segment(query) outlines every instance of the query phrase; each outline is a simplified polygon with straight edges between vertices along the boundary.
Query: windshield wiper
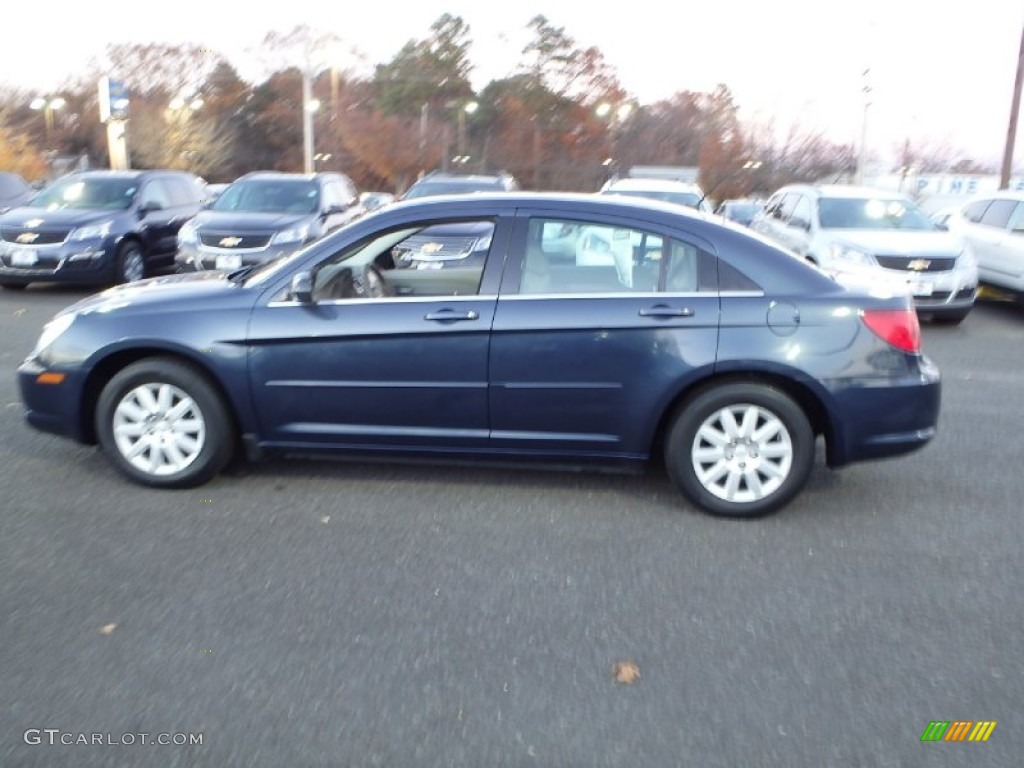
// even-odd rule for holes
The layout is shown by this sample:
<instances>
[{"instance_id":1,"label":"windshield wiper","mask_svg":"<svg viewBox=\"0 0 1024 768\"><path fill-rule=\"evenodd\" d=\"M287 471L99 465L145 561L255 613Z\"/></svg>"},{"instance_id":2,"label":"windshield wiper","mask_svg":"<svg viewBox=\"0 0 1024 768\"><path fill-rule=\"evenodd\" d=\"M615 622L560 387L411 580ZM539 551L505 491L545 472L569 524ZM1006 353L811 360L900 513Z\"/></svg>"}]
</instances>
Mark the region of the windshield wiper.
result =
<instances>
[{"instance_id":1,"label":"windshield wiper","mask_svg":"<svg viewBox=\"0 0 1024 768\"><path fill-rule=\"evenodd\" d=\"M251 264L232 271L227 275L227 279L233 282L237 282L255 269L259 265Z\"/></svg>"}]
</instances>

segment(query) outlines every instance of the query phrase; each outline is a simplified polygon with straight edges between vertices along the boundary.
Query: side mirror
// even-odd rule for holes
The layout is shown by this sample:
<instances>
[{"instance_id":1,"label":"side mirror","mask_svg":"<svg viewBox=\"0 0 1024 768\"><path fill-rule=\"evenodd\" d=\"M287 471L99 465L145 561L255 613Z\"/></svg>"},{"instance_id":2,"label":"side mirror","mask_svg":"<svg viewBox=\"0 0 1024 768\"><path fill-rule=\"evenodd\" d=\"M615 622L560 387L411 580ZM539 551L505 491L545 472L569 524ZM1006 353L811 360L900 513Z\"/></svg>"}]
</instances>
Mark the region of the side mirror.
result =
<instances>
[{"instance_id":1,"label":"side mirror","mask_svg":"<svg viewBox=\"0 0 1024 768\"><path fill-rule=\"evenodd\" d=\"M810 231L810 222L796 217L791 217L789 221L789 225L806 231Z\"/></svg>"},{"instance_id":2,"label":"side mirror","mask_svg":"<svg viewBox=\"0 0 1024 768\"><path fill-rule=\"evenodd\" d=\"M163 207L157 200L151 200L146 202L142 205L140 209L143 214L148 213L164 209Z\"/></svg>"},{"instance_id":3,"label":"side mirror","mask_svg":"<svg viewBox=\"0 0 1024 768\"><path fill-rule=\"evenodd\" d=\"M293 275L290 286L290 294L292 299L301 304L313 304L313 279L311 273L303 271Z\"/></svg>"}]
</instances>

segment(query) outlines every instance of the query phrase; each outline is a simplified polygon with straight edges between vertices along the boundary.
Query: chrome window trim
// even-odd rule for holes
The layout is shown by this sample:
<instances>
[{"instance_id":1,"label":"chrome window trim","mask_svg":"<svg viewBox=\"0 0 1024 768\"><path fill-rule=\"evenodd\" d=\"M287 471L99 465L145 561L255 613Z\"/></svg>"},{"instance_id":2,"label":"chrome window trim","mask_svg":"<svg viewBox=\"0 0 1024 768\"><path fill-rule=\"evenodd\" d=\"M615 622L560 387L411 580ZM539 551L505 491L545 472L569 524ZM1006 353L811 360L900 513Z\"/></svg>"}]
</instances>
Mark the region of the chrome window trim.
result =
<instances>
[{"instance_id":1,"label":"chrome window trim","mask_svg":"<svg viewBox=\"0 0 1024 768\"><path fill-rule=\"evenodd\" d=\"M498 294L468 294L466 295L408 296L409 297L397 296L338 299L329 299L313 302L312 305L290 300L286 301L271 301L266 304L267 307L298 306L337 306L391 303L413 304L422 303L484 301L498 300Z\"/></svg>"}]
</instances>

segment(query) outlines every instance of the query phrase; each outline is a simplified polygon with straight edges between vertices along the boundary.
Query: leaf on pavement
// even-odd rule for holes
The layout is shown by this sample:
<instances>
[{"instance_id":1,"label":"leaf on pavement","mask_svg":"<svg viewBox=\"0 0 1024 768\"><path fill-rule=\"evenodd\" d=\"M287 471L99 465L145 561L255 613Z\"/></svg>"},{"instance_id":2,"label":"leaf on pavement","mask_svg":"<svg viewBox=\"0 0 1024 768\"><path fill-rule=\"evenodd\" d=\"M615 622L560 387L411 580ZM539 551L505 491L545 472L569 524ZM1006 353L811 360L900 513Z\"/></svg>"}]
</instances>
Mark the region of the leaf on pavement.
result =
<instances>
[{"instance_id":1,"label":"leaf on pavement","mask_svg":"<svg viewBox=\"0 0 1024 768\"><path fill-rule=\"evenodd\" d=\"M612 673L615 680L620 683L625 684L633 684L638 679L640 675L638 666L634 662L628 661L619 661L614 664L612 668Z\"/></svg>"}]
</instances>

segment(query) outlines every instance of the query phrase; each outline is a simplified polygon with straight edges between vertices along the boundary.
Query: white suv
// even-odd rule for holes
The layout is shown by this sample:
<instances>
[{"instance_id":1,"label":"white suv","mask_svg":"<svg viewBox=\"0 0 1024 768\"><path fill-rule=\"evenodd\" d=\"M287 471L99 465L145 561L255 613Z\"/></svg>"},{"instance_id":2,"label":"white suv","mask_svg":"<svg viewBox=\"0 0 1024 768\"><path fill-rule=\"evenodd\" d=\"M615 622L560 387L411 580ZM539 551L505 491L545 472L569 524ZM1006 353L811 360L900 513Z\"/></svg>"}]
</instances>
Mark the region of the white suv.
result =
<instances>
[{"instance_id":1,"label":"white suv","mask_svg":"<svg viewBox=\"0 0 1024 768\"><path fill-rule=\"evenodd\" d=\"M999 191L977 196L948 218L945 223L949 230L963 237L970 245L977 259L980 280L986 283L1013 292L1019 300L1024 301L1024 191Z\"/></svg>"},{"instance_id":2,"label":"white suv","mask_svg":"<svg viewBox=\"0 0 1024 768\"><path fill-rule=\"evenodd\" d=\"M862 277L876 284L910 291L919 314L955 323L964 319L973 306L977 290L978 269L969 245L956 235L939 228L907 198L890 192L858 187L830 185L791 185L778 190L751 223L751 228L835 275Z\"/></svg>"}]
</instances>

